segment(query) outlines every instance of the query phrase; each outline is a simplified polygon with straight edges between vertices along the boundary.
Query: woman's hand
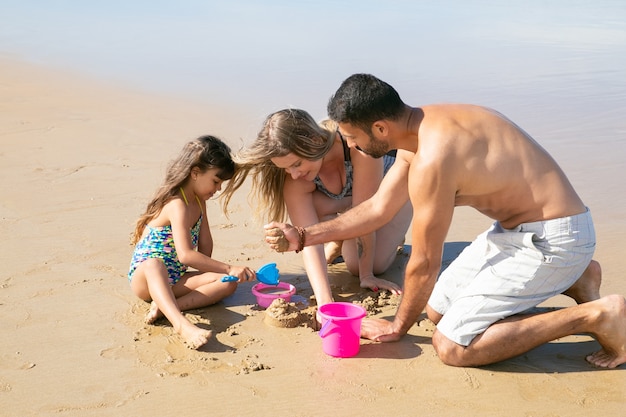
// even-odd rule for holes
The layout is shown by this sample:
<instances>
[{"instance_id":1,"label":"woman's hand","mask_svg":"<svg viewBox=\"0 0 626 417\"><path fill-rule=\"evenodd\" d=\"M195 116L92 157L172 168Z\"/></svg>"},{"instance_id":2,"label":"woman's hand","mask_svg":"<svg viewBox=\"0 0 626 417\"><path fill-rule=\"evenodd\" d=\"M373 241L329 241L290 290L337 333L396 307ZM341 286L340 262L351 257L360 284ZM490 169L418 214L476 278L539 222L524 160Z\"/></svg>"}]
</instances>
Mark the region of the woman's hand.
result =
<instances>
[{"instance_id":1,"label":"woman's hand","mask_svg":"<svg viewBox=\"0 0 626 417\"><path fill-rule=\"evenodd\" d=\"M272 222L264 226L265 234L265 240L273 250L279 252L294 251L298 249L299 241L299 235L297 230L294 226L284 223Z\"/></svg>"},{"instance_id":2,"label":"woman's hand","mask_svg":"<svg viewBox=\"0 0 626 417\"><path fill-rule=\"evenodd\" d=\"M400 286L390 281L375 277L373 274L371 274L360 276L360 288L368 288L376 292L382 289L389 290L393 294L398 295L402 294L402 290Z\"/></svg>"}]
</instances>

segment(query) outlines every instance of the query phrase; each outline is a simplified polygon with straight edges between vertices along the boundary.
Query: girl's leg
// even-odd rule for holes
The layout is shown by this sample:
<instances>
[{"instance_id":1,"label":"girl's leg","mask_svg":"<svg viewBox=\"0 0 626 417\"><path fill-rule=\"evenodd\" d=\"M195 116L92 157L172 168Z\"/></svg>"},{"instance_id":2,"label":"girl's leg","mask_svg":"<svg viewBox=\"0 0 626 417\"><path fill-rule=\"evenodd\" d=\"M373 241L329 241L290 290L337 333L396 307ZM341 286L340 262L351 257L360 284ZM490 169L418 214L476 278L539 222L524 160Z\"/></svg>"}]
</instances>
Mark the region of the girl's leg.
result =
<instances>
[{"instance_id":1,"label":"girl's leg","mask_svg":"<svg viewBox=\"0 0 626 417\"><path fill-rule=\"evenodd\" d=\"M237 282L221 282L222 274L209 272L203 273L192 271L184 274L180 281L175 284L172 289L179 307L181 311L204 307L214 304L233 294L238 286Z\"/></svg>"},{"instance_id":2,"label":"girl's leg","mask_svg":"<svg viewBox=\"0 0 626 417\"><path fill-rule=\"evenodd\" d=\"M171 288L175 298L179 311L185 311L208 306L217 303L228 296L233 294L237 288L237 282L221 282L221 278L225 275L214 273L202 273L193 271L185 273L183 277ZM164 315L153 301L153 303L148 317L153 321Z\"/></svg>"},{"instance_id":3,"label":"girl's leg","mask_svg":"<svg viewBox=\"0 0 626 417\"><path fill-rule=\"evenodd\" d=\"M133 275L131 282L131 288L135 294L146 301L153 300L153 304L148 316L155 318L159 311L169 320L175 330L183 339L188 346L195 349L207 343L211 335L211 331L199 328L188 321L186 317L182 314L177 302L173 291L169 284L168 275L165 265L158 259L148 259L140 264Z\"/></svg>"}]
</instances>

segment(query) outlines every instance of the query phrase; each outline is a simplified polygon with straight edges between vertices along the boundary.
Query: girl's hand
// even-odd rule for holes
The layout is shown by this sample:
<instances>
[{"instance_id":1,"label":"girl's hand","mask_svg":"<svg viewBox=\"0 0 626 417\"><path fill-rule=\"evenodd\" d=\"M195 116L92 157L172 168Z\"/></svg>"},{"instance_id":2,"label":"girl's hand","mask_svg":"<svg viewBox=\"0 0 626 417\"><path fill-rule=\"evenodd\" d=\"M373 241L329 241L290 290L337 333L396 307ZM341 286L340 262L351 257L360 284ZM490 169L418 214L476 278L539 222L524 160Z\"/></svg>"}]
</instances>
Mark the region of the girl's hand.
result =
<instances>
[{"instance_id":1,"label":"girl's hand","mask_svg":"<svg viewBox=\"0 0 626 417\"><path fill-rule=\"evenodd\" d=\"M228 271L228 275L237 277L239 282L250 281L256 279L256 272L250 268L245 266L230 266Z\"/></svg>"}]
</instances>

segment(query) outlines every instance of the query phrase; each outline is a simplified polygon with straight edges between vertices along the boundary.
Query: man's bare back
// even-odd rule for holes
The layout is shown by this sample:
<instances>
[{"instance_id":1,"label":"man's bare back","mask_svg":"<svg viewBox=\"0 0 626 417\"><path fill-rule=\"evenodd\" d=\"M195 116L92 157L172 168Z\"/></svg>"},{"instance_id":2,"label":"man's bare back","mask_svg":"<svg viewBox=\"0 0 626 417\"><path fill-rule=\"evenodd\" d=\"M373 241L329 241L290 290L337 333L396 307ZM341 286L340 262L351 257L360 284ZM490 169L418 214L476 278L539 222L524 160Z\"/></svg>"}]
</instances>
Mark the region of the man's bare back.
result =
<instances>
[{"instance_id":1,"label":"man's bare back","mask_svg":"<svg viewBox=\"0 0 626 417\"><path fill-rule=\"evenodd\" d=\"M438 168L449 180L452 176L456 183L455 206L471 206L502 224L506 228L512 228L521 223L552 219L583 213L586 208L561 169L547 152L523 130L498 112L480 106L455 105L431 105L412 110L422 114L418 129L418 144L415 157L426 162L412 161L429 169Z\"/></svg>"}]
</instances>

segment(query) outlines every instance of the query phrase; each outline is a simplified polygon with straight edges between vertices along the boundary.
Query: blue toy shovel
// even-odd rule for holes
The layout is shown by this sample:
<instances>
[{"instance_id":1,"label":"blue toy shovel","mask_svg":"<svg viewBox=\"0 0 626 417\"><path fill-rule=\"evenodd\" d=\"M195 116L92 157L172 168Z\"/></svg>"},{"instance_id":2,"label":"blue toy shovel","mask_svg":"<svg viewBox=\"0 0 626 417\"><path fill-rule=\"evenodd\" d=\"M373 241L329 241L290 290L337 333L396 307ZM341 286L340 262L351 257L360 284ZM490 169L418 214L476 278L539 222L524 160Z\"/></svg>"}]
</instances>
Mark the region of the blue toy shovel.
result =
<instances>
[{"instance_id":1,"label":"blue toy shovel","mask_svg":"<svg viewBox=\"0 0 626 417\"><path fill-rule=\"evenodd\" d=\"M221 282L233 282L238 280L238 277L229 275L227 276L222 277Z\"/></svg>"},{"instance_id":2,"label":"blue toy shovel","mask_svg":"<svg viewBox=\"0 0 626 417\"><path fill-rule=\"evenodd\" d=\"M278 285L279 281L279 271L276 266L276 263L268 263L257 270L256 274L257 280L264 284L269 285ZM221 279L222 282L229 282L236 281L239 279L234 276L226 276Z\"/></svg>"}]
</instances>

